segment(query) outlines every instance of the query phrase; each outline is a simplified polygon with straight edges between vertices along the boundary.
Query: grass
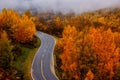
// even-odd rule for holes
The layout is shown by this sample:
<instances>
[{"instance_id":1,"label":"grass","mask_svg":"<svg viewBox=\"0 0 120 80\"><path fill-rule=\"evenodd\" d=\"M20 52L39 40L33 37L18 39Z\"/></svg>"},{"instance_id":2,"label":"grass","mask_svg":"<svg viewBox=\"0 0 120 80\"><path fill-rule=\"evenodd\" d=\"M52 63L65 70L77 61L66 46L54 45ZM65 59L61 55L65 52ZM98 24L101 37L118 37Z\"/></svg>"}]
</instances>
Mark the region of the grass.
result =
<instances>
[{"instance_id":1,"label":"grass","mask_svg":"<svg viewBox=\"0 0 120 80\"><path fill-rule=\"evenodd\" d=\"M32 62L35 54L38 49L34 49L32 52L31 50L24 63L23 71L24 73L24 79L27 80L32 80L31 75L31 70L30 72L31 68Z\"/></svg>"},{"instance_id":2,"label":"grass","mask_svg":"<svg viewBox=\"0 0 120 80\"><path fill-rule=\"evenodd\" d=\"M15 68L19 71L21 72L16 75L18 76L22 76L24 80L32 80L31 75L31 67L34 56L38 49L40 44L40 39L36 39L38 40L37 43L38 41L37 46L37 48L35 48L31 49L23 46L21 46L22 50L22 55L19 57L17 59L14 63L13 67L14 65L14 69Z\"/></svg>"}]
</instances>

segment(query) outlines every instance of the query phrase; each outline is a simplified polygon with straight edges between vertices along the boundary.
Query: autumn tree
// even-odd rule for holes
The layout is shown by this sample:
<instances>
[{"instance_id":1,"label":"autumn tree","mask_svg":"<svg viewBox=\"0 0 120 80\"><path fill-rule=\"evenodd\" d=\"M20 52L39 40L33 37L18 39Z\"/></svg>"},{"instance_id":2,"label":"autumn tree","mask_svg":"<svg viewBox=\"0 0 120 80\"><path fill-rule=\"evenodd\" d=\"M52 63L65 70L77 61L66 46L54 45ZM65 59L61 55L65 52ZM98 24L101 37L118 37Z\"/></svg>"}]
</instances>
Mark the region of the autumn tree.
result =
<instances>
[{"instance_id":1,"label":"autumn tree","mask_svg":"<svg viewBox=\"0 0 120 80\"><path fill-rule=\"evenodd\" d=\"M14 56L13 55L12 51L13 47L7 37L7 35L5 31L1 34L0 45L0 62L1 60L0 67L1 67L5 69L11 68Z\"/></svg>"},{"instance_id":2,"label":"autumn tree","mask_svg":"<svg viewBox=\"0 0 120 80\"><path fill-rule=\"evenodd\" d=\"M91 27L90 29L88 28L85 29L80 32L77 31L75 27L68 26L66 27L65 27L62 35L62 39L59 40L58 45L61 49L62 53L60 57L62 63L61 68L64 72L63 71L63 75L62 79L73 79L77 80L90 79L92 80L93 78L96 80L101 79L99 80L105 79L103 80L109 79L113 79L116 74L119 67L119 58L120 60L119 53L119 44L116 43L119 43L119 38L117 38L119 33L112 33L110 29L106 30L103 28L96 29ZM86 77L86 75L90 76L91 77ZM94 78L93 76L94 73Z\"/></svg>"},{"instance_id":3,"label":"autumn tree","mask_svg":"<svg viewBox=\"0 0 120 80\"><path fill-rule=\"evenodd\" d=\"M64 70L63 77L66 79L68 78L71 79L72 78L79 79L79 74L80 76L79 70L77 70L78 65L77 61L79 57L78 49L75 42L77 41L75 39L77 38L75 36L77 35L77 31L75 27L72 27L68 25L67 28L66 26L63 32L63 37L61 41L59 43L62 48L63 46L63 53L60 57L62 61L62 66L60 67ZM64 74L68 73L66 74L69 74L67 76L65 75Z\"/></svg>"},{"instance_id":4,"label":"autumn tree","mask_svg":"<svg viewBox=\"0 0 120 80\"><path fill-rule=\"evenodd\" d=\"M18 15L18 13L12 10L8 10L4 9L2 12L1 14L0 12L0 29L4 30L8 33L10 38L13 39L14 39L19 42L23 43L28 42L32 40L34 35L35 35L35 30L36 32L35 27L35 25L33 21L33 18L28 18L28 16L24 15L22 15L22 17Z\"/></svg>"},{"instance_id":5,"label":"autumn tree","mask_svg":"<svg viewBox=\"0 0 120 80\"><path fill-rule=\"evenodd\" d=\"M92 42L92 46L96 53L98 61L98 72L96 76L98 77L98 79L102 80L102 79L106 80L104 79L112 79L114 75L114 72L117 68L119 64L119 48L117 47L116 46L114 39L114 35L109 28L107 31L105 31L101 29L90 28L90 31L89 36Z\"/></svg>"},{"instance_id":6,"label":"autumn tree","mask_svg":"<svg viewBox=\"0 0 120 80\"><path fill-rule=\"evenodd\" d=\"M17 77L16 79L12 78L13 76L16 77L16 75L21 77L22 80L23 78L23 73L21 74L22 71L18 70L15 65L16 64L12 64L17 62L17 58L21 56L22 55L24 55L21 53L24 53L23 48L24 47L30 48L34 48L38 46L37 40L38 41L36 36L35 35L36 31L34 21L34 17L28 16L30 15L25 15L23 14L19 15L16 11L12 10L3 9L1 13L0 14L0 80L17 80ZM25 57L27 57L26 55ZM21 65L20 63L19 65Z\"/></svg>"},{"instance_id":7,"label":"autumn tree","mask_svg":"<svg viewBox=\"0 0 120 80\"><path fill-rule=\"evenodd\" d=\"M9 10L3 9L2 13L0 13L0 26L3 30L8 31L6 32L10 34L11 33L11 29L13 24L17 24L19 20L19 18L18 13L14 12L13 10Z\"/></svg>"},{"instance_id":8,"label":"autumn tree","mask_svg":"<svg viewBox=\"0 0 120 80\"><path fill-rule=\"evenodd\" d=\"M36 29L35 31L35 26L31 19L30 19L25 15L23 15L18 24L14 24L12 29L14 30L12 31L13 33L14 40L15 39L18 41L23 43L28 42L32 40L34 35L35 35Z\"/></svg>"},{"instance_id":9,"label":"autumn tree","mask_svg":"<svg viewBox=\"0 0 120 80\"><path fill-rule=\"evenodd\" d=\"M96 69L95 66L96 68L96 63L97 61L96 56L93 49L91 48L91 44L89 43L89 39L87 35L87 30L84 31L79 33L76 29L75 27L68 26L66 27L65 28L63 32L63 37L59 42L59 47L62 47L63 51L62 55L60 56L62 63L61 69L64 71L63 75L63 79L70 79L81 80L81 79L83 80L85 77L88 71L88 70L92 70L92 71Z\"/></svg>"}]
</instances>

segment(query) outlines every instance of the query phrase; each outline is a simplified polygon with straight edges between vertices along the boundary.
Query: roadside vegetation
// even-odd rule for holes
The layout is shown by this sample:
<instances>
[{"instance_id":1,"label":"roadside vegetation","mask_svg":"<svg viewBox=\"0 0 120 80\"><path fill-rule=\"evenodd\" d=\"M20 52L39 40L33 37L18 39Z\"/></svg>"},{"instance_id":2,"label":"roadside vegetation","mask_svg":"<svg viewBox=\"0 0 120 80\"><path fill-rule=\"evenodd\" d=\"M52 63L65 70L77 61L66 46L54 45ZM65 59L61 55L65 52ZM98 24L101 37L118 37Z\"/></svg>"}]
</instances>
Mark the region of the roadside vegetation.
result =
<instances>
[{"instance_id":1,"label":"roadside vegetation","mask_svg":"<svg viewBox=\"0 0 120 80\"><path fill-rule=\"evenodd\" d=\"M15 11L13 10L9 10L3 9L1 13L0 14L0 80L29 80L31 79L31 75L30 73L32 62L34 55L39 47L40 45L40 41L36 36L36 30L34 22L32 17L30 16L29 15L29 11L20 15Z\"/></svg>"}]
</instances>

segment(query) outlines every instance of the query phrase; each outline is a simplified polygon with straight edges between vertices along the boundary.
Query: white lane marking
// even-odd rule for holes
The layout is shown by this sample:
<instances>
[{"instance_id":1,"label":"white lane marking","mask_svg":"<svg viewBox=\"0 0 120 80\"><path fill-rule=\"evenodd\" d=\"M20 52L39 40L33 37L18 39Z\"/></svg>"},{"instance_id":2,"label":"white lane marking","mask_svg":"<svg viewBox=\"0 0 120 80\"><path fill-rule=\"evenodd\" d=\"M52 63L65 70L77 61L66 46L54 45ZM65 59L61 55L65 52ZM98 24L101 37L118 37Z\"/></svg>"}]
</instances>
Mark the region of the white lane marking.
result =
<instances>
[{"instance_id":1,"label":"white lane marking","mask_svg":"<svg viewBox=\"0 0 120 80\"><path fill-rule=\"evenodd\" d=\"M51 71L58 80L59 80L57 76L56 75L54 69L55 71L54 66L54 57L53 56L54 48L52 49L52 53L51 57L52 57L50 61L51 61L50 68ZM55 42L54 46L55 48L56 40L53 36L52 36L48 34L40 32L37 31L37 35L36 33L37 37L41 38L40 37L40 33L41 34L44 36L47 35L52 38L53 38ZM35 55L32 63L32 68L33 66L33 64L35 60L35 58L37 55L40 49L43 45L43 41L41 39L41 45L39 49L38 50ZM31 75L33 80L35 80L33 76L34 76L33 71L35 70L31 68ZM42 63L43 65L43 61L41 60L41 70L44 70L42 68L43 68ZM42 71L42 75L44 79L45 80L46 80L44 75L43 71ZM45 35L43 35L43 34L44 34ZM43 56L44 56L44 55L43 54Z\"/></svg>"},{"instance_id":2,"label":"white lane marking","mask_svg":"<svg viewBox=\"0 0 120 80\"><path fill-rule=\"evenodd\" d=\"M56 42L56 40L52 35L51 38L53 38L55 43L54 43L53 47L54 47L52 50L51 59L50 69L51 71L58 80L59 80L56 74L55 74L54 61L54 55L53 55L55 46Z\"/></svg>"},{"instance_id":3,"label":"white lane marking","mask_svg":"<svg viewBox=\"0 0 120 80\"><path fill-rule=\"evenodd\" d=\"M42 55L41 59L42 57L41 62L41 71L43 79L46 80L45 75L44 77L43 65L43 61L42 61L44 57L44 54L42 54Z\"/></svg>"},{"instance_id":4,"label":"white lane marking","mask_svg":"<svg viewBox=\"0 0 120 80\"><path fill-rule=\"evenodd\" d=\"M37 33L36 36L39 37L39 38L41 42L41 44L34 57L33 60L31 67L31 72L31 76L33 80L37 80L33 78L36 78L32 76L34 76L33 72L35 70L32 68L33 66L34 61L35 63L35 59L42 46L43 46L42 39L40 39L40 35L39 34L38 36L39 32L35 32Z\"/></svg>"},{"instance_id":5,"label":"white lane marking","mask_svg":"<svg viewBox=\"0 0 120 80\"><path fill-rule=\"evenodd\" d=\"M59 80L59 79L55 73L54 62L54 56L53 55L54 51L54 47L52 50L51 58L50 62L51 60L50 69L51 71L55 77ZM56 40L53 36L52 36L48 34L44 33L46 35L47 35L53 39L55 43L54 42L54 46L55 48Z\"/></svg>"}]
</instances>

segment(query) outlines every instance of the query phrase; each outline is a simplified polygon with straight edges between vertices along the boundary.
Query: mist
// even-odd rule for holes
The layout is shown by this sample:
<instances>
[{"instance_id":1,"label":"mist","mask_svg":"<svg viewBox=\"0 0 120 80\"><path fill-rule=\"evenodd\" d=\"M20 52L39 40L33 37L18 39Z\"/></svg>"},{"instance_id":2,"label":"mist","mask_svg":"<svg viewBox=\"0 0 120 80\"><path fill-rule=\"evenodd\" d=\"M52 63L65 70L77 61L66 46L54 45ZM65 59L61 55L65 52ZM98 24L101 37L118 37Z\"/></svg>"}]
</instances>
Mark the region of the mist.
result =
<instances>
[{"instance_id":1,"label":"mist","mask_svg":"<svg viewBox=\"0 0 120 80\"><path fill-rule=\"evenodd\" d=\"M80 13L88 11L97 10L102 8L115 7L120 7L120 0L0 0L0 10L4 9L2 8L13 9L17 9L19 10L24 9L24 10L28 9L35 10L33 9L40 11L40 10L43 11L52 11L50 10L57 12L61 12L66 13L71 12L71 11L76 13Z\"/></svg>"}]
</instances>

